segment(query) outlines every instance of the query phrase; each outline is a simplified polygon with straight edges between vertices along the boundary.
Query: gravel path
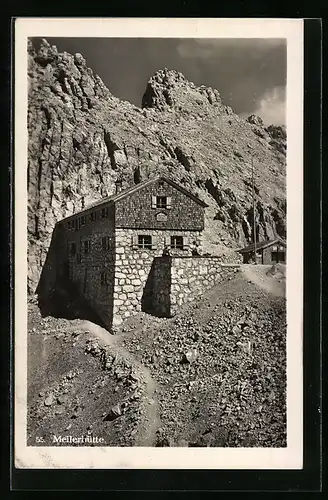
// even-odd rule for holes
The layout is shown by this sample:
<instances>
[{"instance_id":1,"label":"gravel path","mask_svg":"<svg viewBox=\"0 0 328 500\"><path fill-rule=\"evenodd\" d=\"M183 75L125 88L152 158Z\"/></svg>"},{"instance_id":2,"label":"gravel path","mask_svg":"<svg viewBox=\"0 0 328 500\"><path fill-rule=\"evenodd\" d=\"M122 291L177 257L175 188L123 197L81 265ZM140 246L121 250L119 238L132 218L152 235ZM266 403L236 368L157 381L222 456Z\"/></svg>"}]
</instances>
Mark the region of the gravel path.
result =
<instances>
[{"instance_id":1,"label":"gravel path","mask_svg":"<svg viewBox=\"0 0 328 500\"><path fill-rule=\"evenodd\" d=\"M51 436L61 434L102 436L107 446L157 446L284 447L286 442L286 300L276 288L268 287L273 278L266 275L266 271L255 265L253 270L245 266L231 278L209 290L198 300L183 307L177 317L169 319L156 318L143 313L128 320L115 337L95 324L86 321L42 318L35 306L29 315L28 443L36 446L36 437L41 436L46 444L51 445Z\"/></svg>"},{"instance_id":2,"label":"gravel path","mask_svg":"<svg viewBox=\"0 0 328 500\"><path fill-rule=\"evenodd\" d=\"M247 279L251 281L255 284L269 293L281 297L285 297L285 266L281 264L277 266L267 265L242 265L241 268Z\"/></svg>"},{"instance_id":3,"label":"gravel path","mask_svg":"<svg viewBox=\"0 0 328 500\"><path fill-rule=\"evenodd\" d=\"M256 279L249 280L250 274L243 271L231 279L218 285L203 295L201 299L183 308L178 316L172 319L159 319L154 323L153 318L145 317L131 320L119 334L120 342L146 366L157 381L157 395L162 426L157 432L157 446L286 446L285 395L286 330L285 325L286 306L284 297L278 293L268 293L267 287L258 285Z\"/></svg>"}]
</instances>

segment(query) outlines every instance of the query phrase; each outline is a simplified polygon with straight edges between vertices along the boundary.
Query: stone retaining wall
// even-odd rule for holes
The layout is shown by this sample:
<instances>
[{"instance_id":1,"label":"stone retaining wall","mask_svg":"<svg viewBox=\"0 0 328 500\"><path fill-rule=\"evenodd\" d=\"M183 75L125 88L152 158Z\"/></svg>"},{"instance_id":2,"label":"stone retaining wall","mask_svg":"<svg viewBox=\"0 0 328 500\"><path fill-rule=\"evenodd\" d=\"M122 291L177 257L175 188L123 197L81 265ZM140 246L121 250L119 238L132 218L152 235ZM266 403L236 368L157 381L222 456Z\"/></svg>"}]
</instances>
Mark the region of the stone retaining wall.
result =
<instances>
[{"instance_id":1,"label":"stone retaining wall","mask_svg":"<svg viewBox=\"0 0 328 500\"><path fill-rule=\"evenodd\" d=\"M226 266L221 262L219 257L175 257L163 258L155 259L154 270L153 309L156 314L169 317L174 316L182 305L195 299L205 291L221 281L228 275L232 275L241 267L238 265Z\"/></svg>"},{"instance_id":2,"label":"stone retaining wall","mask_svg":"<svg viewBox=\"0 0 328 500\"><path fill-rule=\"evenodd\" d=\"M171 316L175 315L181 305L189 301L193 300L215 284L223 280L226 276L234 274L239 268L239 265L226 267L221 262L219 257L211 256L213 257L199 257L185 258L173 257L171 264L171 288L170 301L171 305L170 312Z\"/></svg>"}]
</instances>

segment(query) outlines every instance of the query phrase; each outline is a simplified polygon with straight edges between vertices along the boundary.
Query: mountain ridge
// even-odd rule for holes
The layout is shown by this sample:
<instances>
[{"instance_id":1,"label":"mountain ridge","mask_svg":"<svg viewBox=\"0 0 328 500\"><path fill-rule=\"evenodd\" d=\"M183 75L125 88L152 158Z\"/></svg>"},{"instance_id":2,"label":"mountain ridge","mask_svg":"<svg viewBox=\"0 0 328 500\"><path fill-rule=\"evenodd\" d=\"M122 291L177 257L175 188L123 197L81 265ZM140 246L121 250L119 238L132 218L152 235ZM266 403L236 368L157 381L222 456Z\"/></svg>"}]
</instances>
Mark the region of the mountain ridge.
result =
<instances>
[{"instance_id":1,"label":"mountain ridge","mask_svg":"<svg viewBox=\"0 0 328 500\"><path fill-rule=\"evenodd\" d=\"M223 104L218 90L193 84L177 71L165 68L156 72L149 80L142 101L142 108L121 100L111 94L100 78L89 68L81 54L58 53L56 48L43 39L38 49L30 42L28 46L28 226L29 249L28 291L34 293L47 252L55 222L104 197L114 193L116 179L123 179L123 189L160 173L170 177L208 204L204 237L204 248L231 261L238 259L234 249L251 241L253 220L251 174L254 167L257 219L260 239L286 235L286 195L285 191L286 145L286 129L282 126L265 126L260 117L252 115L245 120L236 115L230 107Z\"/></svg>"}]
</instances>

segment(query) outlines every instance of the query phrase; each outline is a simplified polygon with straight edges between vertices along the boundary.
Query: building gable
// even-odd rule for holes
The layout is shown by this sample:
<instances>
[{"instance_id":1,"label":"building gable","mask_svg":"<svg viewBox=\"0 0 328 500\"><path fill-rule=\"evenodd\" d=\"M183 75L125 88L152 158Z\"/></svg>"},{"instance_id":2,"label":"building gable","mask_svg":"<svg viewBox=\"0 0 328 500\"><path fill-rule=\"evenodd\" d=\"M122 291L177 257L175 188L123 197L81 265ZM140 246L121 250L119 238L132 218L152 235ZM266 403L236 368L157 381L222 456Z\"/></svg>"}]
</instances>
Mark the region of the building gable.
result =
<instances>
[{"instance_id":1,"label":"building gable","mask_svg":"<svg viewBox=\"0 0 328 500\"><path fill-rule=\"evenodd\" d=\"M167 229L192 230L203 230L204 226L204 209L206 204L180 186L162 176L140 185L137 189L124 193L120 196L115 197L115 226L119 228Z\"/></svg>"},{"instance_id":2,"label":"building gable","mask_svg":"<svg viewBox=\"0 0 328 500\"><path fill-rule=\"evenodd\" d=\"M186 223L185 229L203 230L204 224L200 224L199 219L204 217L204 208L209 206L192 193L168 178L162 176L149 179L128 189L97 201L88 206L84 209L71 215L60 221L60 225L64 225L68 229L79 228L84 224L88 222L94 222L102 218L104 211L113 215L117 212L116 222L118 227L144 227L164 229L166 227L174 229L182 229L181 224ZM139 217L135 214L134 217L128 214L122 216L123 207L137 210ZM151 215L147 213L149 206L149 202L146 198L145 192L151 193ZM177 214L178 207L188 210L184 216ZM197 220L192 223L189 219L188 215L194 214ZM161 196L167 200L161 202L156 199ZM145 224L138 222L138 218L144 220ZM172 194L175 201L172 207ZM138 204L139 192L141 201ZM173 211L167 212L172 209L173 207Z\"/></svg>"}]
</instances>

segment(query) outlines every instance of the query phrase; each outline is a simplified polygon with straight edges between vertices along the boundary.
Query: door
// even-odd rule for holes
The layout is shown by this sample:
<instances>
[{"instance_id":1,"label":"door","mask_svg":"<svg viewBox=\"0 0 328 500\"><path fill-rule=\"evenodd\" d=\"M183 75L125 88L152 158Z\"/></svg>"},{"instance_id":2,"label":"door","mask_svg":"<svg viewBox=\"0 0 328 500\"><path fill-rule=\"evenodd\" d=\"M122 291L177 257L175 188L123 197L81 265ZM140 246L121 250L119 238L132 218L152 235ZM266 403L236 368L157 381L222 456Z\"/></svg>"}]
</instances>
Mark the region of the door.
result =
<instances>
[{"instance_id":1,"label":"door","mask_svg":"<svg viewBox=\"0 0 328 500\"><path fill-rule=\"evenodd\" d=\"M277 263L278 261L278 253L277 251L273 251L272 253L271 251L271 259L272 263Z\"/></svg>"},{"instance_id":2,"label":"door","mask_svg":"<svg viewBox=\"0 0 328 500\"><path fill-rule=\"evenodd\" d=\"M277 254L277 262L279 262L284 263L285 261L285 252L283 251L278 251Z\"/></svg>"}]
</instances>

